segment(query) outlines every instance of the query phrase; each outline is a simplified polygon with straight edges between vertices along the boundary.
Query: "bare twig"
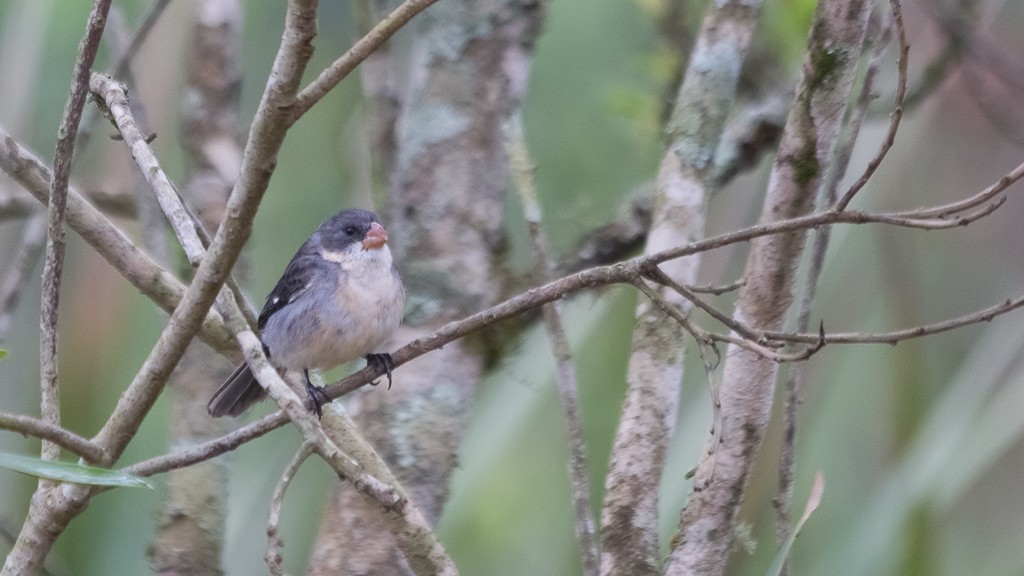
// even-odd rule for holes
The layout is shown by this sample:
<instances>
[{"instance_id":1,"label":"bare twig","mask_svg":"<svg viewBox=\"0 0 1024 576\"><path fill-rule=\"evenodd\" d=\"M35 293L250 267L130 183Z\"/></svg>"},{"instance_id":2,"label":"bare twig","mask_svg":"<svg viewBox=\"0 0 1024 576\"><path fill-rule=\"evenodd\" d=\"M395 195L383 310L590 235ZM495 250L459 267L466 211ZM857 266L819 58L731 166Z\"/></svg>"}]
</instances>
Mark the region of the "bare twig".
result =
<instances>
[{"instance_id":1,"label":"bare twig","mask_svg":"<svg viewBox=\"0 0 1024 576\"><path fill-rule=\"evenodd\" d=\"M843 133L825 183L820 190L817 204L819 208L830 206L836 201L838 184L845 174L864 119L873 97L874 81L882 62L882 57L891 37L893 27L891 18L881 16L872 18L878 31L867 38L866 47L871 45L872 51L862 82L859 95ZM801 404L805 364L796 364L788 367L783 384L784 408L783 436L780 450L778 472L778 484L773 502L776 512L776 545L782 547L789 537L791 528L790 510L793 496L793 473L795 462L798 409ZM804 280L803 291L796 323L797 331L806 331L810 324L810 317L816 297L818 284L831 236L831 227L824 227L814 230L808 273ZM783 564L782 576L788 573L788 564ZM876 7L873 17L880 13L880 9Z\"/></svg>"},{"instance_id":2,"label":"bare twig","mask_svg":"<svg viewBox=\"0 0 1024 576\"><path fill-rule=\"evenodd\" d=\"M111 0L95 0L89 16L85 35L80 43L71 81L71 86L59 128L53 168L53 177L50 182L47 222L47 238L43 272L40 320L40 359L42 403L41 412L43 420L52 425L60 425L60 408L57 367L57 327L60 290L64 259L65 235L65 218L70 170L79 123L88 91L88 73L97 54ZM43 441L42 459L52 460L59 456L59 447Z\"/></svg>"},{"instance_id":3,"label":"bare twig","mask_svg":"<svg viewBox=\"0 0 1024 576\"><path fill-rule=\"evenodd\" d=\"M555 374L558 393L561 401L569 451L569 471L577 541L584 575L596 576L600 569L596 527L591 507L589 477L586 461L586 449L583 437L583 426L579 403L577 374L573 361L571 349L557 302L542 306L543 321L550 340L556 367ZM506 130L506 146L509 156L510 174L518 192L532 242L535 260L534 273L538 278L549 280L553 270L542 226L542 214L533 177L533 168L524 136L521 116L517 113L509 120Z\"/></svg>"},{"instance_id":4,"label":"bare twig","mask_svg":"<svg viewBox=\"0 0 1024 576\"><path fill-rule=\"evenodd\" d=\"M909 45L906 37L901 5L899 0L889 0L899 46L897 90L893 110L890 116L890 122L888 131L880 148L861 176L843 195L833 208L838 211L844 211L854 197L871 178L893 145L903 113L907 91L908 75L908 63Z\"/></svg>"},{"instance_id":5,"label":"bare twig","mask_svg":"<svg viewBox=\"0 0 1024 576\"><path fill-rule=\"evenodd\" d=\"M164 171L152 150L146 136L136 123L130 109L125 88L108 75L93 73L90 80L90 89L103 104L122 137L141 173L154 193L190 263L194 266L198 266L205 251L198 234L205 232L186 208L177 190Z\"/></svg>"},{"instance_id":6,"label":"bare twig","mask_svg":"<svg viewBox=\"0 0 1024 576\"><path fill-rule=\"evenodd\" d=\"M703 293L715 295L720 295L737 290L745 284L745 279L740 279L731 283L723 285L710 285L688 286L688 289L695 293Z\"/></svg>"},{"instance_id":7,"label":"bare twig","mask_svg":"<svg viewBox=\"0 0 1024 576\"><path fill-rule=\"evenodd\" d=\"M1005 175L998 181L972 196L964 199L943 205L894 213L891 216L897 219L903 218L912 219L955 219L956 215L991 202L998 195L1015 183L1024 178L1024 163L1023 163Z\"/></svg>"},{"instance_id":8,"label":"bare twig","mask_svg":"<svg viewBox=\"0 0 1024 576\"><path fill-rule=\"evenodd\" d=\"M187 205L159 163L145 135L139 128L132 114L124 87L106 75L94 73L91 79L91 89L105 106L140 170L154 192L160 206L192 267L198 267L211 240L207 231L197 216ZM251 305L233 277L229 274L226 284L246 316L250 326L256 326L256 319Z\"/></svg>"},{"instance_id":9,"label":"bare twig","mask_svg":"<svg viewBox=\"0 0 1024 576\"><path fill-rule=\"evenodd\" d=\"M170 0L154 0L143 16L139 25L132 36L116 58L111 75L116 78L120 77L124 74L132 60L138 52L142 44L163 13Z\"/></svg>"},{"instance_id":10,"label":"bare twig","mask_svg":"<svg viewBox=\"0 0 1024 576\"><path fill-rule=\"evenodd\" d=\"M633 284L633 279L642 274L634 261L627 261L619 264L590 269L530 290L485 310L458 321L449 323L427 336L413 341L393 354L396 366L400 366L422 355L442 347L468 334L583 290L619 283ZM894 345L902 341L930 335L970 325L988 321L1024 306L1024 294L998 304L963 316L923 326L882 333L862 333L858 332L825 334L824 338L818 333L793 333L766 330L765 335L770 341L776 341L815 344L823 340L826 344L879 343ZM146 460L127 467L125 471L142 476L150 476L201 462L233 450L286 424L289 420L279 410L220 438L183 451ZM325 390L331 398L339 398L369 383L382 375L370 366L339 380Z\"/></svg>"},{"instance_id":11,"label":"bare twig","mask_svg":"<svg viewBox=\"0 0 1024 576\"><path fill-rule=\"evenodd\" d=\"M329 66L311 83L299 93L294 104L289 123L295 122L359 65L364 60L416 15L438 0L406 0L351 47L348 51Z\"/></svg>"},{"instance_id":12,"label":"bare twig","mask_svg":"<svg viewBox=\"0 0 1024 576\"><path fill-rule=\"evenodd\" d=\"M142 246L156 261L166 266L171 261L169 249L170 244L160 207L156 197L150 192L142 173L137 173L126 179L130 184L131 192L130 197L139 223ZM124 19L124 14L120 5L114 4L109 15L108 32L106 36L111 52L122 53L131 40ZM101 112L109 117L110 113L101 98L97 98L90 85L97 106L88 109L82 127L92 127L91 123ZM125 94L136 88L135 77L131 71L130 67L126 67L121 77ZM132 109L139 120L135 123L139 126L146 126L145 108L138 102L134 102ZM80 140L79 156L86 143L84 140ZM148 139L152 141L153 135Z\"/></svg>"},{"instance_id":13,"label":"bare twig","mask_svg":"<svg viewBox=\"0 0 1024 576\"><path fill-rule=\"evenodd\" d=\"M103 458L104 454L101 448L88 440L66 429L36 418L0 412L0 429L12 431L23 435L36 437L47 441L76 455L91 463L100 462Z\"/></svg>"},{"instance_id":14,"label":"bare twig","mask_svg":"<svg viewBox=\"0 0 1024 576\"><path fill-rule=\"evenodd\" d=\"M292 479L305 461L313 452L311 444L305 441L296 454L283 472L273 492L267 528L267 548L265 554L265 561L271 574L278 576L284 576L282 549L284 544L279 532L281 507L282 508L285 494Z\"/></svg>"},{"instance_id":15,"label":"bare twig","mask_svg":"<svg viewBox=\"0 0 1024 576\"><path fill-rule=\"evenodd\" d=\"M129 238L75 190L70 187L67 210L67 222L78 234L135 287L168 313L175 311L186 290L180 281L132 243ZM48 201L48 190L51 172L37 157L21 146L0 127L0 167L45 206ZM233 360L240 358L237 348L219 316L210 311L204 320L200 337L215 350Z\"/></svg>"},{"instance_id":16,"label":"bare twig","mask_svg":"<svg viewBox=\"0 0 1024 576\"><path fill-rule=\"evenodd\" d=\"M169 4L169 0L154 0L133 34L124 44L114 62L112 76L116 78L121 78L125 75L132 60L138 53L140 48L163 13L164 9ZM81 135L77 144L77 152L80 153L88 144L91 140L91 131L96 120L99 116L99 111L95 109L89 109L82 122Z\"/></svg>"},{"instance_id":17,"label":"bare twig","mask_svg":"<svg viewBox=\"0 0 1024 576\"><path fill-rule=\"evenodd\" d=\"M281 410L261 418L221 437L181 451L149 459L124 468L124 471L139 476L146 477L182 468L220 456L287 424L289 420Z\"/></svg>"},{"instance_id":18,"label":"bare twig","mask_svg":"<svg viewBox=\"0 0 1024 576\"><path fill-rule=\"evenodd\" d=\"M735 332L748 340L760 344L767 344L764 334L746 326L742 322L736 321L712 306L697 295L695 291L677 282L663 272L659 267L656 266L644 273L646 277L675 291L699 308Z\"/></svg>"},{"instance_id":19,"label":"bare twig","mask_svg":"<svg viewBox=\"0 0 1024 576\"><path fill-rule=\"evenodd\" d=\"M38 211L28 218L22 228L17 255L15 259L0 285L0 342L6 341L16 307L26 283L26 277L35 265L44 247L46 238L46 213L36 207Z\"/></svg>"}]
</instances>

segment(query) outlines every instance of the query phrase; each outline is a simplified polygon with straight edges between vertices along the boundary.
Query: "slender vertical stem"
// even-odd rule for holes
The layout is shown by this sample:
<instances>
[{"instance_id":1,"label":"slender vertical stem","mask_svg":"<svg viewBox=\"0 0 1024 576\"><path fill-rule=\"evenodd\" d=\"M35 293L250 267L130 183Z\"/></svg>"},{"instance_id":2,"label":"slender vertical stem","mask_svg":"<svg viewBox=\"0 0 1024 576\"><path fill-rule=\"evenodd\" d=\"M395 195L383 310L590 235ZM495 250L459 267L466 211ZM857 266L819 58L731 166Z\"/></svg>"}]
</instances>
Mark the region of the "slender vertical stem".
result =
<instances>
[{"instance_id":1,"label":"slender vertical stem","mask_svg":"<svg viewBox=\"0 0 1024 576\"><path fill-rule=\"evenodd\" d=\"M596 525L592 510L582 419L580 411L577 373L557 301L542 306L542 318L550 340L556 366L555 372L557 389L562 406L569 451L569 469L577 541L584 575L597 576L600 567ZM547 281L551 279L553 268L542 226L542 214L533 177L533 169L523 131L521 114L517 113L508 122L506 138L511 176L519 195L527 222L535 256L535 274L539 280Z\"/></svg>"},{"instance_id":2,"label":"slender vertical stem","mask_svg":"<svg viewBox=\"0 0 1024 576\"><path fill-rule=\"evenodd\" d=\"M49 193L49 202L47 216L47 238L43 272L40 320L40 358L41 416L47 422L58 426L60 418L57 360L58 337L57 332L60 289L64 260L66 224L65 217L69 177L75 141L89 85L89 73L96 56L112 0L95 0L88 21L85 34L79 45L68 97L66 101L59 129ZM50 460L56 459L61 449L50 442L42 442L42 458Z\"/></svg>"}]
</instances>

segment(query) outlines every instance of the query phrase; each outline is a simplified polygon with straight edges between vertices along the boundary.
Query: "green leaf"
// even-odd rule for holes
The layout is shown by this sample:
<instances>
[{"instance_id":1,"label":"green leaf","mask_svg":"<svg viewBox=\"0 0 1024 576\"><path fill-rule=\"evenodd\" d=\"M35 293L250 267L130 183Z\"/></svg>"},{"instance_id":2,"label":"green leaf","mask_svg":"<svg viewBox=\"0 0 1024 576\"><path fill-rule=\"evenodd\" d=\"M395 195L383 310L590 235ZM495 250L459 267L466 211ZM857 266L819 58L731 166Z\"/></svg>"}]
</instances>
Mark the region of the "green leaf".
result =
<instances>
[{"instance_id":1,"label":"green leaf","mask_svg":"<svg viewBox=\"0 0 1024 576\"><path fill-rule=\"evenodd\" d=\"M819 471L816 476L803 514L794 527L789 536L780 549L773 563L767 572L765 576L778 576L781 572L784 565L797 536L810 516L819 506L822 498L824 487L824 481L823 474Z\"/></svg>"},{"instance_id":2,"label":"green leaf","mask_svg":"<svg viewBox=\"0 0 1024 576\"><path fill-rule=\"evenodd\" d=\"M8 351L4 349L0 349L0 359L2 359L8 355Z\"/></svg>"},{"instance_id":3,"label":"green leaf","mask_svg":"<svg viewBox=\"0 0 1024 576\"><path fill-rule=\"evenodd\" d=\"M89 485L125 487L144 487L152 489L152 485L142 478L116 470L105 469L65 462L49 461L7 453L0 452L0 467L5 468L28 475L52 480Z\"/></svg>"}]
</instances>

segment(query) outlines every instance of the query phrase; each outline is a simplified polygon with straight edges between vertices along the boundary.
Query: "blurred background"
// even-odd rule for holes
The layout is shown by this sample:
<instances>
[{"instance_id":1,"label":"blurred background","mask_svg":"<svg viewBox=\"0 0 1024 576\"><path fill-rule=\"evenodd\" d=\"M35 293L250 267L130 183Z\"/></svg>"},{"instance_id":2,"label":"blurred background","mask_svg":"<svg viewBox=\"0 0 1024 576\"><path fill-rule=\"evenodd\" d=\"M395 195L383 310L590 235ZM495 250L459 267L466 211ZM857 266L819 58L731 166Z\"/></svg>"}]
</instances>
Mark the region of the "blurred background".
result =
<instances>
[{"instance_id":1,"label":"blurred background","mask_svg":"<svg viewBox=\"0 0 1024 576\"><path fill-rule=\"evenodd\" d=\"M793 548L795 574L1024 574L1024 383L1022 311L983 324L893 346L830 346L810 360L798 434L796 508L801 508L816 470L826 478L824 500ZM549 240L556 255L571 254L587 233L614 218L633 194L653 180L661 152L663 112L678 82L679 54L663 33L669 0L553 0L537 47L524 115ZM566 465L566 447L546 336L532 326L479 387L439 535L464 575L578 574ZM946 56L936 87L907 111L894 148L854 207L877 210L938 204L966 196L993 182L1024 159L1021 76L976 57L946 55L950 37L937 15L948 9L969 15L989 48L1007 56L1024 53L1024 3L995 0L952 4L912 1L906 5L913 85ZM934 233L862 226L835 229L813 318L831 331L887 331L957 316L1024 292L1024 190L1018 184L1001 210L969 227ZM387 208L369 184L367 122L358 75L353 74L290 131L250 241L248 295L260 303L291 254L325 216L351 204ZM65 426L88 437L97 431L157 338L165 317L75 235L69 233L60 327L60 371ZM0 124L49 163L88 2L0 0ZM604 473L622 399L636 293L612 287L573 298L565 309L577 365L595 506L601 502ZM55 574L142 574L163 484L158 475L155 491L119 489L100 495L59 540L52 560ZM270 493L300 440L287 426L230 454L233 466L224 552L229 574L263 573L264 530ZM188 2L172 2L134 61L135 97L145 108L156 151L174 181L185 178L179 131ZM768 0L741 97L751 99L793 87L815 2L809 0ZM663 480L662 543L667 548L690 487L683 474L695 464L711 418L704 373L698 362L688 361L676 434ZM16 310L0 364L0 411L38 415L38 265ZM732 555L729 574L763 574L774 557L773 513L779 433L777 418L766 439L745 505L746 547ZM313 458L299 473L286 499L282 528L287 571L302 573L333 474ZM283 7L270 3L245 3L242 116L248 126L281 34ZM89 148L77 160L71 181L84 190L130 191L136 168L106 123L98 122ZM771 154L708 202L708 236L756 221ZM356 28L349 1L323 0L311 78L351 44ZM885 132L895 77L895 51L890 49L871 116L860 136L848 180L858 177ZM0 469L0 525L17 534L36 480ZM162 398L120 462L125 465L167 452L168 405ZM745 244L705 255L701 283L732 283L743 270ZM506 208L512 270L527 270L530 259L520 207L511 194ZM11 265L22 219L0 219L0 271ZM37 455L38 442L0 431L0 451ZM677 29L693 35L704 6L686 4ZM128 23L136 22L149 2L119 1ZM16 194L15 185L0 175L0 195ZM117 223L138 238L139 224L122 218ZM104 49L96 67L106 70L111 55Z\"/></svg>"}]
</instances>

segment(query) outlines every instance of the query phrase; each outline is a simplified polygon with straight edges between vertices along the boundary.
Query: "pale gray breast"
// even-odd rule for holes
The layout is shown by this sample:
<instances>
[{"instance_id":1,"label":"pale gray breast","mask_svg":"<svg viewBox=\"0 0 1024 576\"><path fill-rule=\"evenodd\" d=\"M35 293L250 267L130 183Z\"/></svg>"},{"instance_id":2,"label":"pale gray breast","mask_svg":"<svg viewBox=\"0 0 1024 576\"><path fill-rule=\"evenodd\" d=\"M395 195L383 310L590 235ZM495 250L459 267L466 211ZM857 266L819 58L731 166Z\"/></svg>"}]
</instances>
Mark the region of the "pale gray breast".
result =
<instances>
[{"instance_id":1,"label":"pale gray breast","mask_svg":"<svg viewBox=\"0 0 1024 576\"><path fill-rule=\"evenodd\" d=\"M376 352L383 352L401 322L404 310L404 291L397 273L393 267L390 251L385 248L364 251L358 248L346 253L330 252L323 254L326 265L322 272L300 296L269 319L263 333L263 339L270 351L272 361L277 365L289 369L329 369Z\"/></svg>"}]
</instances>

